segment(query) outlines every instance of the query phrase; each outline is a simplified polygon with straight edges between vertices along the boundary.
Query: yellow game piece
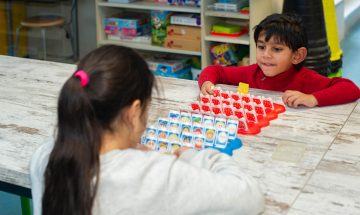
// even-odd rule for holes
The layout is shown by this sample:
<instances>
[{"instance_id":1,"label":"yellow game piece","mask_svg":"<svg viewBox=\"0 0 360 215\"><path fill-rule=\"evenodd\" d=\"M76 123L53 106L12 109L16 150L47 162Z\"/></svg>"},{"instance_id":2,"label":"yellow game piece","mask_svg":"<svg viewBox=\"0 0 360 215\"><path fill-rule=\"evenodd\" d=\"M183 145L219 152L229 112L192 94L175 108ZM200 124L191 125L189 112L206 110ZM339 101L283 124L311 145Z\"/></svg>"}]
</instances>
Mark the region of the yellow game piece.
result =
<instances>
[{"instance_id":1,"label":"yellow game piece","mask_svg":"<svg viewBox=\"0 0 360 215\"><path fill-rule=\"evenodd\" d=\"M248 94L249 84L245 83L239 82L238 91L239 93Z\"/></svg>"}]
</instances>

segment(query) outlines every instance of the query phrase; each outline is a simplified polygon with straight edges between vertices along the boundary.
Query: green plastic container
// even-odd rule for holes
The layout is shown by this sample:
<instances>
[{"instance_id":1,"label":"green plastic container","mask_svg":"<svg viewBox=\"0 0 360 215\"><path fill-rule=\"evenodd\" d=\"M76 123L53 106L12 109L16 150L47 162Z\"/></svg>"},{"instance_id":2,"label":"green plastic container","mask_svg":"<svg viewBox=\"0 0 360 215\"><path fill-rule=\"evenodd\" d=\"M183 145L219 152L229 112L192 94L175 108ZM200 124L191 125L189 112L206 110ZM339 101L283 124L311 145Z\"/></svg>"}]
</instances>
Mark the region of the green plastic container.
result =
<instances>
[{"instance_id":1,"label":"green plastic container","mask_svg":"<svg viewBox=\"0 0 360 215\"><path fill-rule=\"evenodd\" d=\"M233 34L240 33L241 31L241 27L237 25L225 23L220 23L222 24L214 24L212 27L212 32L219 33Z\"/></svg>"}]
</instances>

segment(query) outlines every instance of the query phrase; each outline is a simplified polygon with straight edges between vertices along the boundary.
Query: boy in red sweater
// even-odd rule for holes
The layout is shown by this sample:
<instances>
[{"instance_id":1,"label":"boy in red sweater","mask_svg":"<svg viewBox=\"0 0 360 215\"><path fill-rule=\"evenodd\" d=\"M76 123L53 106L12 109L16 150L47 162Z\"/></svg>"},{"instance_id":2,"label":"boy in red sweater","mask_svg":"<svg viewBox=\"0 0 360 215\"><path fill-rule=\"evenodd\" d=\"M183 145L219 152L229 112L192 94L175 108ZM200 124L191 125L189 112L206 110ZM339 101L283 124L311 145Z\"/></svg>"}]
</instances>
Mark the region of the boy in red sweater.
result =
<instances>
[{"instance_id":1,"label":"boy in red sweater","mask_svg":"<svg viewBox=\"0 0 360 215\"><path fill-rule=\"evenodd\" d=\"M342 78L329 78L322 76L314 71L302 66L307 54L307 39L305 31L300 18L294 15L272 14L264 19L260 24L255 27L254 38L256 45L256 64L238 67L225 67L218 65L209 66L203 70L199 77L198 83L203 94L213 94L214 84L222 84L237 85L241 82L248 83L249 87L284 92L282 99L285 104L290 107L297 107L301 105L309 107L333 105L346 103L354 101L360 98L360 90L352 81Z\"/></svg>"}]
</instances>

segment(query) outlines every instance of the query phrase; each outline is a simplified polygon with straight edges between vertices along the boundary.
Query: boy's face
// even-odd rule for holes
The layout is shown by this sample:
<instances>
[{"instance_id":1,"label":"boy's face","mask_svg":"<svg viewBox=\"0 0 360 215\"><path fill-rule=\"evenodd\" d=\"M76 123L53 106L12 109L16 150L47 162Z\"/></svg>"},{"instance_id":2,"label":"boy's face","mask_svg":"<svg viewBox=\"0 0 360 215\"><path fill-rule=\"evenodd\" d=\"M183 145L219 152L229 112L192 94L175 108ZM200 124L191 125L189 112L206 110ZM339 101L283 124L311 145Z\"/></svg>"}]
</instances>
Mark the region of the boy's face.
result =
<instances>
[{"instance_id":1,"label":"boy's face","mask_svg":"<svg viewBox=\"0 0 360 215\"><path fill-rule=\"evenodd\" d=\"M265 42L265 35L262 31L259 36L256 47L256 59L257 63L263 71L264 75L268 77L272 77L286 71L292 67L295 62L294 60L295 54L289 47L282 43L277 42L272 36L269 41Z\"/></svg>"}]
</instances>

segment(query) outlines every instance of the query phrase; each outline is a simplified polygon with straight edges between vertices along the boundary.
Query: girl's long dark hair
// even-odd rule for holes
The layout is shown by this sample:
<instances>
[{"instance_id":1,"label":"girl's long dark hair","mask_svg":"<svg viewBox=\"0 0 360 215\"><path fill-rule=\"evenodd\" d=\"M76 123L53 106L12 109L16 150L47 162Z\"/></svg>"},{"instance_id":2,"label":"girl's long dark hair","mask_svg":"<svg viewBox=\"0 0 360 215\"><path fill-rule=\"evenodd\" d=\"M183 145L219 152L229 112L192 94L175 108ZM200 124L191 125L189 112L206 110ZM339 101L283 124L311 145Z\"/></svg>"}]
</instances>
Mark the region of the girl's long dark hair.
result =
<instances>
[{"instance_id":1,"label":"girl's long dark hair","mask_svg":"<svg viewBox=\"0 0 360 215\"><path fill-rule=\"evenodd\" d=\"M45 188L42 201L42 213L50 215L70 215L90 215L97 189L99 172L99 152L101 145L101 139L103 131L111 131L111 125L122 109L130 105L136 98L140 100L144 111L151 96L154 80L153 74L149 71L147 63L132 49L113 45L106 45L92 51L81 60L77 69L85 71L89 77L89 83L83 88L78 77L73 76L68 79L62 88L58 102L58 121L56 138L54 147L50 155L47 167L45 171Z\"/></svg>"}]
</instances>

